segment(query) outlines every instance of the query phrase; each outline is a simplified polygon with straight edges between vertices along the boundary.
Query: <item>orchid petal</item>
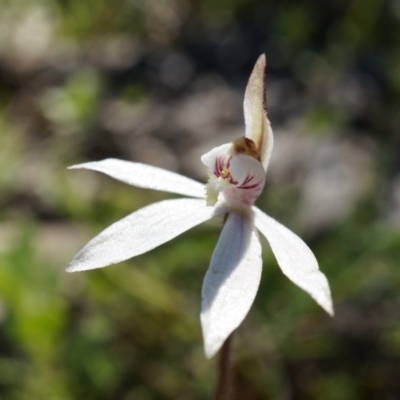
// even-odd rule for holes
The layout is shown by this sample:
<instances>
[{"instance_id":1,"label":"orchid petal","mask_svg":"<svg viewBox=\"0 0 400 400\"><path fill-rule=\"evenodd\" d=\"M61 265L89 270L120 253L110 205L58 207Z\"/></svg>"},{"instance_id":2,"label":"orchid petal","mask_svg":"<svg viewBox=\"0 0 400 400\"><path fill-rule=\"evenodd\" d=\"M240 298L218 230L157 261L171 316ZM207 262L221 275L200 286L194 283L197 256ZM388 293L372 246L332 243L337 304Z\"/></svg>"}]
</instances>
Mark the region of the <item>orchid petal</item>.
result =
<instances>
[{"instance_id":1,"label":"orchid petal","mask_svg":"<svg viewBox=\"0 0 400 400\"><path fill-rule=\"evenodd\" d=\"M219 158L223 160L227 159L227 155L228 155L232 146L232 143L228 143L214 148L208 152L201 156L201 160L204 165L212 172L216 171L215 170L215 167Z\"/></svg>"},{"instance_id":2,"label":"orchid petal","mask_svg":"<svg viewBox=\"0 0 400 400\"><path fill-rule=\"evenodd\" d=\"M264 186L266 174L259 161L258 161L252 157L245 155L237 155L230 160L229 168L233 179L237 182L236 186L239 187L244 186L244 187L257 184L260 188L260 193ZM253 177L252 178L251 182L248 181L249 177Z\"/></svg>"},{"instance_id":3,"label":"orchid petal","mask_svg":"<svg viewBox=\"0 0 400 400\"><path fill-rule=\"evenodd\" d=\"M248 82L246 89L244 101L244 113L246 129L246 137L254 141L260 153L261 161L266 171L271 156L273 145L273 133L267 115L266 92L266 68L267 64L265 55L263 54L258 59L254 67Z\"/></svg>"},{"instance_id":4,"label":"orchid petal","mask_svg":"<svg viewBox=\"0 0 400 400\"><path fill-rule=\"evenodd\" d=\"M223 207L206 207L205 200L195 199L173 199L152 204L133 213L110 226L89 242L74 258L67 269L68 273L103 267L123 261L146 252L172 239L193 227L215 216L227 212Z\"/></svg>"},{"instance_id":5,"label":"orchid petal","mask_svg":"<svg viewBox=\"0 0 400 400\"><path fill-rule=\"evenodd\" d=\"M311 296L322 308L332 316L334 314L330 289L329 284L325 276L319 269L317 261L314 255L307 245L296 235L288 229L255 207L253 207L255 214L255 222L256 226L268 241L282 271L292 282L311 295Z\"/></svg>"},{"instance_id":6,"label":"orchid petal","mask_svg":"<svg viewBox=\"0 0 400 400\"><path fill-rule=\"evenodd\" d=\"M228 204L235 208L239 208L252 206L261 193L264 187L266 174L261 163L252 157L245 155L239 155L232 158L229 166L232 178L236 182L233 188L229 187L223 190L223 197Z\"/></svg>"},{"instance_id":7,"label":"orchid petal","mask_svg":"<svg viewBox=\"0 0 400 400\"><path fill-rule=\"evenodd\" d=\"M143 188L169 192L197 198L205 198L204 185L196 181L173 172L156 167L138 163L115 159L107 159L96 162L90 162L72 166L68 169L87 169L97 171L105 174L113 178L133 186Z\"/></svg>"},{"instance_id":8,"label":"orchid petal","mask_svg":"<svg viewBox=\"0 0 400 400\"><path fill-rule=\"evenodd\" d=\"M229 335L239 326L247 314L253 302L259 286L262 266L261 247L258 236L254 226L252 214L230 212L226 221L211 260L211 263L204 280L202 290L202 303L201 318L202 328L205 345L206 357L211 358L220 348Z\"/></svg>"}]
</instances>

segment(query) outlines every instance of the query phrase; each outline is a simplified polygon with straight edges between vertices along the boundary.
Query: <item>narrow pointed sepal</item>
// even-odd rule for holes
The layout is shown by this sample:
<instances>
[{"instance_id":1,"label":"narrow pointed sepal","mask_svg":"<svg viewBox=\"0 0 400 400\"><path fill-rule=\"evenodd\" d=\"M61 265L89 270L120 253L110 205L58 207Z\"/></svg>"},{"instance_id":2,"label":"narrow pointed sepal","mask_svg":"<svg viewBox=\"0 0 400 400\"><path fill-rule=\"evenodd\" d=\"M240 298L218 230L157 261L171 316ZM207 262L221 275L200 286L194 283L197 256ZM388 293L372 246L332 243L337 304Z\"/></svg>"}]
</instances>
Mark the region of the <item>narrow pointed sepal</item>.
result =
<instances>
[{"instance_id":1,"label":"narrow pointed sepal","mask_svg":"<svg viewBox=\"0 0 400 400\"><path fill-rule=\"evenodd\" d=\"M228 337L241 323L246 316L255 298L260 282L262 265L261 248L257 232L254 228L253 217L252 213L239 213L231 212L228 216L211 260L210 266L207 272L203 283L202 292L201 320L206 357L210 358L214 356Z\"/></svg>"},{"instance_id":2,"label":"narrow pointed sepal","mask_svg":"<svg viewBox=\"0 0 400 400\"><path fill-rule=\"evenodd\" d=\"M296 235L288 229L272 218L268 216L263 212L255 207L253 207L255 214L255 224L257 228L267 239L282 271L290 280L306 292L329 314L333 316L334 312L329 284L325 275L319 269L318 263L314 255L307 245Z\"/></svg>"},{"instance_id":3,"label":"narrow pointed sepal","mask_svg":"<svg viewBox=\"0 0 400 400\"><path fill-rule=\"evenodd\" d=\"M89 242L74 258L67 269L68 272L74 272L100 268L123 261L146 252L161 245L193 227L215 216L227 212L223 207L207 207L204 199L173 199L152 204L133 213L110 226Z\"/></svg>"},{"instance_id":4,"label":"narrow pointed sepal","mask_svg":"<svg viewBox=\"0 0 400 400\"><path fill-rule=\"evenodd\" d=\"M273 145L273 135L270 123L267 114L266 87L266 72L267 64L265 55L263 54L258 59L254 67L248 82L246 89L244 101L244 113L246 129L246 137L254 141L260 154L261 162L266 170L271 156Z\"/></svg>"},{"instance_id":5,"label":"narrow pointed sepal","mask_svg":"<svg viewBox=\"0 0 400 400\"><path fill-rule=\"evenodd\" d=\"M106 159L98 162L90 162L72 166L68 169L85 169L97 171L105 174L113 178L133 186L141 188L150 189L178 194L191 197L204 198L204 185L191 179L176 173L153 166L116 159Z\"/></svg>"}]
</instances>

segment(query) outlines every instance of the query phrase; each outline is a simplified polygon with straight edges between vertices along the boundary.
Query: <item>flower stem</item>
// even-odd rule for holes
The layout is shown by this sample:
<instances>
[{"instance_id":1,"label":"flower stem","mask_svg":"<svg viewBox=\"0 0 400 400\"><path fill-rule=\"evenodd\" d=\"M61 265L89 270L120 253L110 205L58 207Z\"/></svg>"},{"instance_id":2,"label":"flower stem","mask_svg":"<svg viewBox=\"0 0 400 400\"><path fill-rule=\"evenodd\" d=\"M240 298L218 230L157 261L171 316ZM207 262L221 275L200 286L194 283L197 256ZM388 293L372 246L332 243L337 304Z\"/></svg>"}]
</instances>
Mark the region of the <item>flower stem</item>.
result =
<instances>
[{"instance_id":1,"label":"flower stem","mask_svg":"<svg viewBox=\"0 0 400 400\"><path fill-rule=\"evenodd\" d=\"M218 363L218 380L216 389L214 397L214 400L231 400L233 392L233 371L232 348L232 344L233 332L226 340L222 347L220 351L220 357Z\"/></svg>"}]
</instances>

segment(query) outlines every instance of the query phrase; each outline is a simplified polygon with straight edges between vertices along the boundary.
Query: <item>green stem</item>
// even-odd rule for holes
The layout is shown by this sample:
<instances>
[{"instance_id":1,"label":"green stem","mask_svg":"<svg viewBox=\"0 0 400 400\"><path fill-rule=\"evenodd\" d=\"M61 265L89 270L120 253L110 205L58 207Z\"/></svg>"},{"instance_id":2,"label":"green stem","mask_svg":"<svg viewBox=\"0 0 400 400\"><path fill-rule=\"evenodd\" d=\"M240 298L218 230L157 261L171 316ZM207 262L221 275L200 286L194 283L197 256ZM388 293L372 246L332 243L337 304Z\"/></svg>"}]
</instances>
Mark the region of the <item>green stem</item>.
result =
<instances>
[{"instance_id":1,"label":"green stem","mask_svg":"<svg viewBox=\"0 0 400 400\"><path fill-rule=\"evenodd\" d=\"M226 340L221 349L220 352L218 364L218 380L214 398L214 400L231 400L233 392L233 372L232 353L231 349L232 345L233 332Z\"/></svg>"}]
</instances>

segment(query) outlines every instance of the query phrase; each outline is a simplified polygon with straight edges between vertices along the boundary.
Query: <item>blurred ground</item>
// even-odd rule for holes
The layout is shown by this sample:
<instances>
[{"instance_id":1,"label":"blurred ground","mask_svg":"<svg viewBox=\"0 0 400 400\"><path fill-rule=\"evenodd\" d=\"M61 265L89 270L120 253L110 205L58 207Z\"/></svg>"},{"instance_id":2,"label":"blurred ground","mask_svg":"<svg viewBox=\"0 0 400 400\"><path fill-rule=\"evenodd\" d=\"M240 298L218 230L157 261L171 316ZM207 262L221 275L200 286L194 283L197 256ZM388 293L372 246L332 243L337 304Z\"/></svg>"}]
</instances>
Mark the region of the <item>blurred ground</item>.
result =
<instances>
[{"instance_id":1,"label":"blurred ground","mask_svg":"<svg viewBox=\"0 0 400 400\"><path fill-rule=\"evenodd\" d=\"M203 181L207 178L198 156L213 147L243 135L242 100L247 79L257 56L265 51L269 63L268 108L275 135L275 148L270 166L267 187L257 205L301 235L312 248L331 284L336 310L335 319L330 319L312 300L283 277L265 242L263 280L254 306L239 332L236 344L237 372L236 399L320 400L400 399L400 292L400 111L400 0L303 1L185 0L58 0L0 0L0 399L119 399L210 399L215 380L215 362L204 359L198 315L201 283L218 237L218 222L206 224L145 255L105 270L69 275L63 271L72 257L94 234L133 210L168 195L128 187L98 174L66 170L67 166L78 162L113 157L143 162L183 173Z\"/></svg>"}]
</instances>

